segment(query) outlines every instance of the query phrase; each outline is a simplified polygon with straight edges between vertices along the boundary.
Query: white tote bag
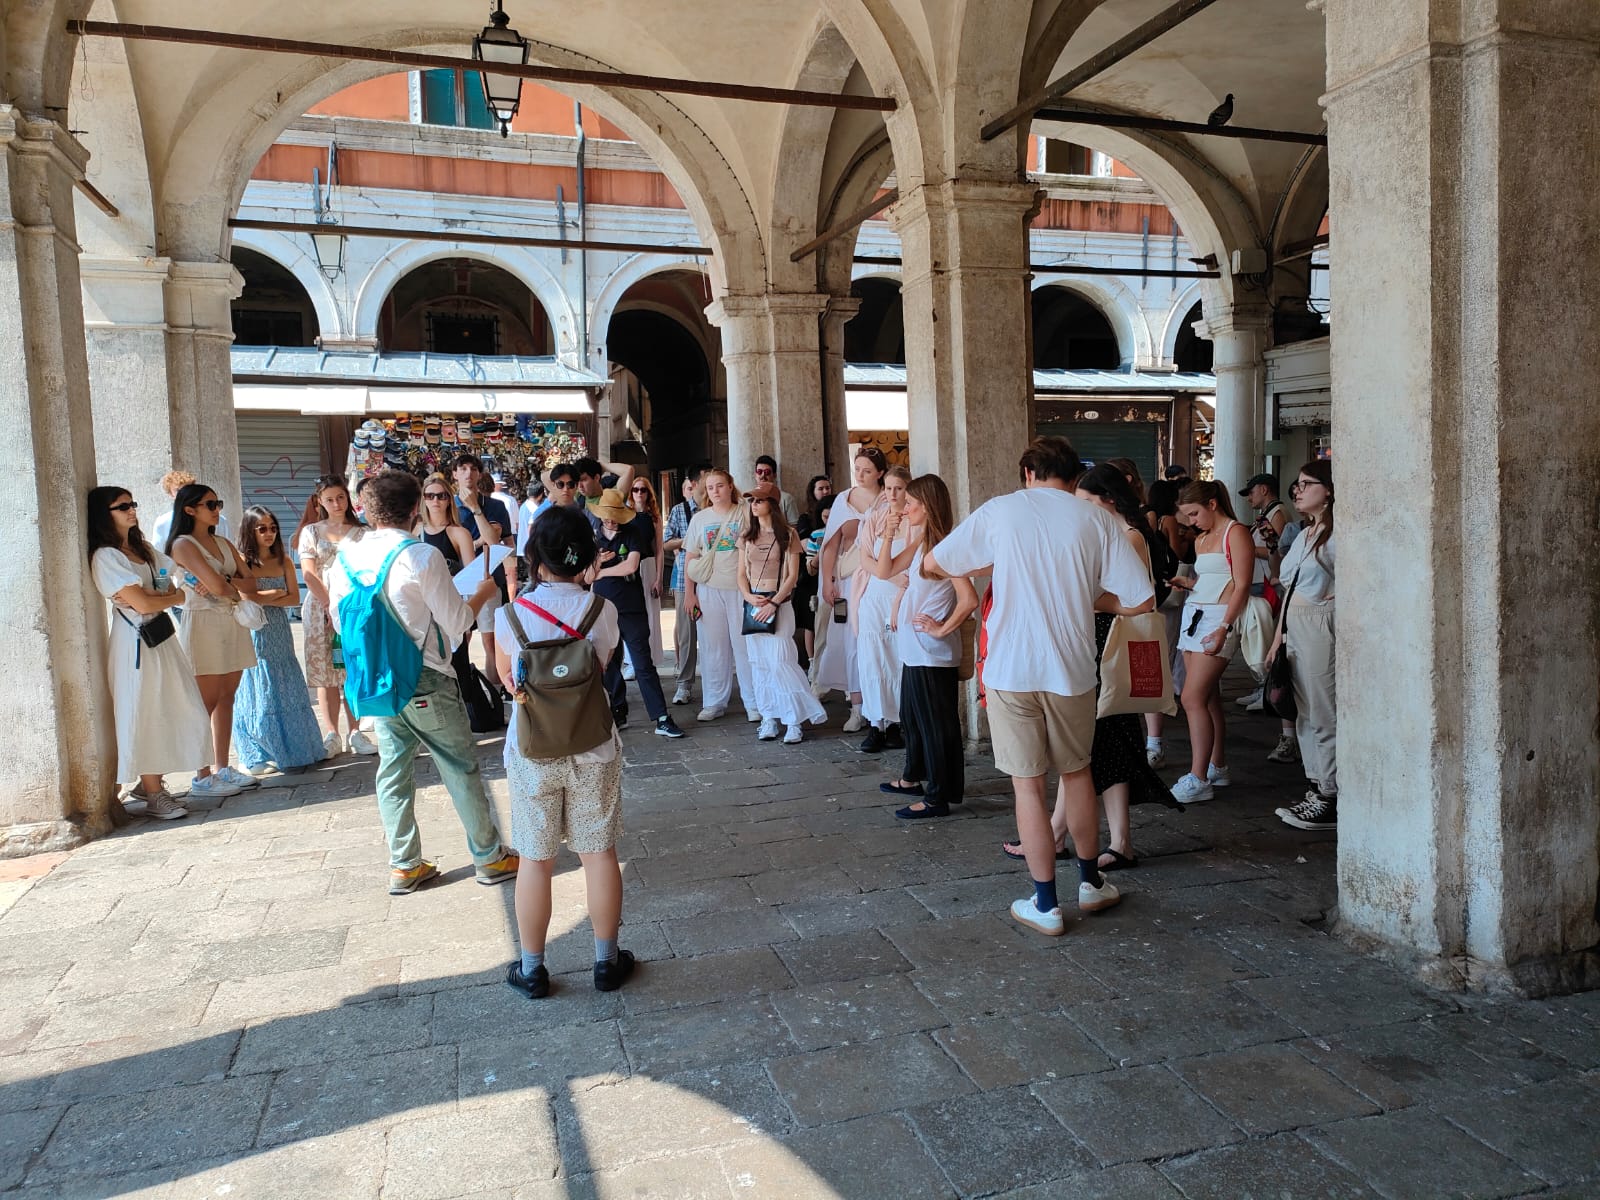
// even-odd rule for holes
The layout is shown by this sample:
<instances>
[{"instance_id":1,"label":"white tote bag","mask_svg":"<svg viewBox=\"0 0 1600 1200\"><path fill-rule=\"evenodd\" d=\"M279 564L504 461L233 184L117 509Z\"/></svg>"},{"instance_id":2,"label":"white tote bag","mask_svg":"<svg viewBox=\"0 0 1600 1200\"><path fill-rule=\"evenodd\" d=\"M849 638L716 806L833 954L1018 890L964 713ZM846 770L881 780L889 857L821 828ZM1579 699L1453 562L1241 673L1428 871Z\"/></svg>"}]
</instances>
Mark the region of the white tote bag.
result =
<instances>
[{"instance_id":1,"label":"white tote bag","mask_svg":"<svg viewBox=\"0 0 1600 1200\"><path fill-rule=\"evenodd\" d=\"M1100 662L1100 685L1097 712L1099 718L1123 714L1161 713L1171 715L1176 714L1165 616L1158 610L1134 616L1118 616L1114 618Z\"/></svg>"}]
</instances>

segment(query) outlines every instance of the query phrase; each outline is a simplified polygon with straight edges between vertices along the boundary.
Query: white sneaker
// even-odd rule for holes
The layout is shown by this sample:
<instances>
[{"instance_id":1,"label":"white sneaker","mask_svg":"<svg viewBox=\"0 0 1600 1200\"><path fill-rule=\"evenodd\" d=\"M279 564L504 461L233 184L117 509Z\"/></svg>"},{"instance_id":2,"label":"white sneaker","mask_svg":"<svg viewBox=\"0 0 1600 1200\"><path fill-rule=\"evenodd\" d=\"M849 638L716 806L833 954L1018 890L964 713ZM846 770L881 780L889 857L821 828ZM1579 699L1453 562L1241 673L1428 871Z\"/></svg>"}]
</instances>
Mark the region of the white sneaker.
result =
<instances>
[{"instance_id":1,"label":"white sneaker","mask_svg":"<svg viewBox=\"0 0 1600 1200\"><path fill-rule=\"evenodd\" d=\"M1200 780L1190 772L1181 777L1171 788L1174 798L1181 804L1191 804L1214 799L1213 787L1209 782Z\"/></svg>"},{"instance_id":2,"label":"white sneaker","mask_svg":"<svg viewBox=\"0 0 1600 1200\"><path fill-rule=\"evenodd\" d=\"M778 718L768 718L762 720L758 732L758 739L763 741L774 740L780 736L781 727Z\"/></svg>"},{"instance_id":3,"label":"white sneaker","mask_svg":"<svg viewBox=\"0 0 1600 1200\"><path fill-rule=\"evenodd\" d=\"M242 790L258 787L258 781L252 776L242 773L230 765L214 773L230 785Z\"/></svg>"},{"instance_id":4,"label":"white sneaker","mask_svg":"<svg viewBox=\"0 0 1600 1200\"><path fill-rule=\"evenodd\" d=\"M675 692L671 702L674 705L684 705L689 703L691 699L690 689L686 686L679 686Z\"/></svg>"},{"instance_id":5,"label":"white sneaker","mask_svg":"<svg viewBox=\"0 0 1600 1200\"><path fill-rule=\"evenodd\" d=\"M1296 737L1292 735L1281 735L1274 749L1266 756L1269 762L1291 764L1298 761L1300 757L1298 745Z\"/></svg>"},{"instance_id":6,"label":"white sneaker","mask_svg":"<svg viewBox=\"0 0 1600 1200\"><path fill-rule=\"evenodd\" d=\"M217 773L201 778L196 778L191 785L189 795L192 797L220 799L237 795L243 790L230 784Z\"/></svg>"},{"instance_id":7,"label":"white sneaker","mask_svg":"<svg viewBox=\"0 0 1600 1200\"><path fill-rule=\"evenodd\" d=\"M635 671L631 662L625 662L622 672L622 678L626 681L634 681L636 677Z\"/></svg>"},{"instance_id":8,"label":"white sneaker","mask_svg":"<svg viewBox=\"0 0 1600 1200\"><path fill-rule=\"evenodd\" d=\"M1261 711L1264 697L1264 688L1258 688L1252 692L1236 699L1235 704L1250 711Z\"/></svg>"},{"instance_id":9,"label":"white sneaker","mask_svg":"<svg viewBox=\"0 0 1600 1200\"><path fill-rule=\"evenodd\" d=\"M332 758L341 755L345 749L343 739L337 731L331 731L323 738L324 758Z\"/></svg>"},{"instance_id":10,"label":"white sneaker","mask_svg":"<svg viewBox=\"0 0 1600 1200\"><path fill-rule=\"evenodd\" d=\"M746 720L750 723L755 723L762 722L763 718L759 712L755 710L746 708Z\"/></svg>"},{"instance_id":11,"label":"white sneaker","mask_svg":"<svg viewBox=\"0 0 1600 1200\"><path fill-rule=\"evenodd\" d=\"M843 731L847 733L854 733L866 728L866 721L862 714L860 704L852 706L851 712L843 727Z\"/></svg>"},{"instance_id":12,"label":"white sneaker","mask_svg":"<svg viewBox=\"0 0 1600 1200\"><path fill-rule=\"evenodd\" d=\"M791 745L802 743L803 738L803 732L802 727L798 724L787 726L787 729L782 740L784 744Z\"/></svg>"},{"instance_id":13,"label":"white sneaker","mask_svg":"<svg viewBox=\"0 0 1600 1200\"><path fill-rule=\"evenodd\" d=\"M1208 765L1207 780L1214 788L1231 786L1231 779L1230 768L1225 766L1219 767L1214 763Z\"/></svg>"},{"instance_id":14,"label":"white sneaker","mask_svg":"<svg viewBox=\"0 0 1600 1200\"><path fill-rule=\"evenodd\" d=\"M267 762L248 767L246 773L257 779L270 777L280 773L274 764Z\"/></svg>"},{"instance_id":15,"label":"white sneaker","mask_svg":"<svg viewBox=\"0 0 1600 1200\"><path fill-rule=\"evenodd\" d=\"M1102 875L1102 884L1098 889L1085 882L1080 882L1078 896L1080 910L1087 912L1097 912L1116 905L1120 900L1120 894L1117 888Z\"/></svg>"},{"instance_id":16,"label":"white sneaker","mask_svg":"<svg viewBox=\"0 0 1600 1200\"><path fill-rule=\"evenodd\" d=\"M351 754L367 756L378 754L378 748L374 740L367 734L357 729L349 735L348 747Z\"/></svg>"},{"instance_id":17,"label":"white sneaker","mask_svg":"<svg viewBox=\"0 0 1600 1200\"><path fill-rule=\"evenodd\" d=\"M1037 908L1034 897L1030 896L1014 901L1011 907L1011 914L1016 921L1047 936L1061 936L1064 932L1064 921L1061 910L1058 906L1047 913L1042 912Z\"/></svg>"},{"instance_id":18,"label":"white sneaker","mask_svg":"<svg viewBox=\"0 0 1600 1200\"><path fill-rule=\"evenodd\" d=\"M720 719L725 713L727 709L720 707L708 707L701 709L697 716L697 720L703 722L710 722Z\"/></svg>"},{"instance_id":19,"label":"white sneaker","mask_svg":"<svg viewBox=\"0 0 1600 1200\"><path fill-rule=\"evenodd\" d=\"M1153 769L1160 769L1166 765L1166 757L1162 746L1151 747L1147 745L1146 750L1147 763Z\"/></svg>"},{"instance_id":20,"label":"white sneaker","mask_svg":"<svg viewBox=\"0 0 1600 1200\"><path fill-rule=\"evenodd\" d=\"M357 730L364 733L371 734L376 733L376 718L369 716L358 718L357 725Z\"/></svg>"}]
</instances>

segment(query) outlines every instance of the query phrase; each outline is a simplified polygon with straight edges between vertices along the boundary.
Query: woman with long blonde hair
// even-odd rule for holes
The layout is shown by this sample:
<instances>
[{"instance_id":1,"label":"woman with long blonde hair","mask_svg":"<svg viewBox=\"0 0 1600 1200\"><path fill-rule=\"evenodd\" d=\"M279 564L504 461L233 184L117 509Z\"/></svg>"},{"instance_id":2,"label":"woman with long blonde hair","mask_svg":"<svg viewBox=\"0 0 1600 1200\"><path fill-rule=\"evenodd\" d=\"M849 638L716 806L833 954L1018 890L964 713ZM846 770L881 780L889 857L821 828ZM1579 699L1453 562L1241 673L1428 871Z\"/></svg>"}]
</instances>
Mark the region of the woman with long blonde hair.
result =
<instances>
[{"instance_id":1,"label":"woman with long blonde hair","mask_svg":"<svg viewBox=\"0 0 1600 1200\"><path fill-rule=\"evenodd\" d=\"M376 755L376 742L360 731L343 695L344 671L341 657L335 662L334 647L335 636L328 607L328 592L325 578L343 542L359 539L367 530L353 514L348 485L342 476L334 474L317 479L294 538L307 591L301 610L304 644L305 675L308 685L317 690L323 718L328 730L324 737L324 751L331 758L349 749L353 754ZM340 713L345 717L348 741L340 734Z\"/></svg>"},{"instance_id":2,"label":"woman with long blonde hair","mask_svg":"<svg viewBox=\"0 0 1600 1200\"><path fill-rule=\"evenodd\" d=\"M743 633L743 601L738 584L739 540L748 523L748 511L730 473L720 468L707 471L702 477L708 503L694 514L685 537L685 615L696 621L702 685L702 707L697 719L706 723L722 717L730 702L736 676L749 722L760 721ZM696 580L697 562L709 556L712 560L709 578L702 582Z\"/></svg>"},{"instance_id":3,"label":"woman with long blonde hair","mask_svg":"<svg viewBox=\"0 0 1600 1200\"><path fill-rule=\"evenodd\" d=\"M899 598L899 613L895 635L897 658L901 665L899 705L906 755L901 777L879 787L885 793L922 797L895 814L902 819L921 819L947 815L951 804L963 801L964 779L963 738L960 724L958 671L962 652L960 628L980 603L974 585L966 578L929 577L923 566L923 554L943 540L954 526L953 510L947 486L938 475L927 474L906 484L902 519L907 532L905 547L886 564L880 562L879 571L904 572L907 583Z\"/></svg>"},{"instance_id":4,"label":"woman with long blonde hair","mask_svg":"<svg viewBox=\"0 0 1600 1200\"><path fill-rule=\"evenodd\" d=\"M912 477L904 466L889 466L883 480L883 494L887 502L861 521L858 544L862 567L851 592L851 622L856 638L857 680L861 698L861 712L869 727L858 749L865 754L905 747L900 724L901 665L896 648L896 632L901 596L908 583L906 572L893 566L898 555L910 562L905 550L921 537L907 513L907 489Z\"/></svg>"},{"instance_id":5,"label":"woman with long blonde hair","mask_svg":"<svg viewBox=\"0 0 1600 1200\"><path fill-rule=\"evenodd\" d=\"M452 575L474 559L472 534L460 520L452 484L443 473L435 472L426 477L422 485L422 501L417 532L421 539L441 553ZM451 663L472 731L476 733L492 732L505 727L504 710L492 686L477 669L470 656L470 628L451 655Z\"/></svg>"}]
</instances>

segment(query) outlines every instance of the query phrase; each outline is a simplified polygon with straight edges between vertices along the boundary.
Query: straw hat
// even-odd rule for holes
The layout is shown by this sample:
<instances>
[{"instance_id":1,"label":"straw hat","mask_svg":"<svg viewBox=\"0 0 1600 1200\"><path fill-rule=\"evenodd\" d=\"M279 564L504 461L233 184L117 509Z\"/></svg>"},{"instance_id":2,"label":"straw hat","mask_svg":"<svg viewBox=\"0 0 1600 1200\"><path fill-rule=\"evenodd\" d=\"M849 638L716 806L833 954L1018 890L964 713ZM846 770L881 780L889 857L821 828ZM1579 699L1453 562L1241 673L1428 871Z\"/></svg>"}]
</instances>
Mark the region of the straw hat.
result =
<instances>
[{"instance_id":1,"label":"straw hat","mask_svg":"<svg viewBox=\"0 0 1600 1200\"><path fill-rule=\"evenodd\" d=\"M622 493L618 489L610 488L604 490L598 502L590 506L591 513L600 520L612 522L620 525L629 523L638 514L626 506Z\"/></svg>"}]
</instances>

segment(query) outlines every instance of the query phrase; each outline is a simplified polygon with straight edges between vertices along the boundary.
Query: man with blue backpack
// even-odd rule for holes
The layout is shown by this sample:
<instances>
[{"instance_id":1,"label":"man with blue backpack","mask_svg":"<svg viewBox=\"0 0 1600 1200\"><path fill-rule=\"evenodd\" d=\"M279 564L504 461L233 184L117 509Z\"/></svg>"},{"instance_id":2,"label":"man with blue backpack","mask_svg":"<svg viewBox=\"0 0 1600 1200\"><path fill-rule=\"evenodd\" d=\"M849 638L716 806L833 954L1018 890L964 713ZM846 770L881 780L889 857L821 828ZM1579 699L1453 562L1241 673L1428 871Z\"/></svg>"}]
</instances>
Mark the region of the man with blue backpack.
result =
<instances>
[{"instance_id":1,"label":"man with blue backpack","mask_svg":"<svg viewBox=\"0 0 1600 1200\"><path fill-rule=\"evenodd\" d=\"M423 858L415 813L414 759L419 745L429 750L465 830L479 884L494 885L516 878L520 859L503 843L480 775L475 742L451 667L450 654L471 628L480 609L500 595L493 579L484 580L465 601L458 593L441 553L412 537L422 490L415 476L390 469L375 476L366 490L365 513L371 532L341 548L337 569L329 571L330 616L339 635L345 658L346 696L357 717L374 717L379 754L376 784L378 802L390 849L390 895L408 895L439 873L436 864Z\"/></svg>"}]
</instances>

